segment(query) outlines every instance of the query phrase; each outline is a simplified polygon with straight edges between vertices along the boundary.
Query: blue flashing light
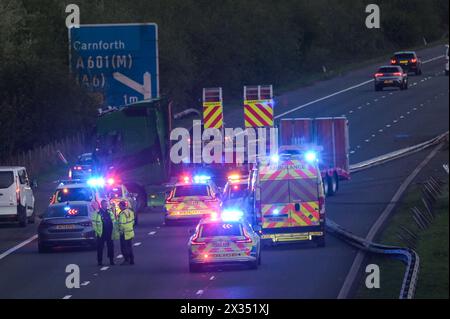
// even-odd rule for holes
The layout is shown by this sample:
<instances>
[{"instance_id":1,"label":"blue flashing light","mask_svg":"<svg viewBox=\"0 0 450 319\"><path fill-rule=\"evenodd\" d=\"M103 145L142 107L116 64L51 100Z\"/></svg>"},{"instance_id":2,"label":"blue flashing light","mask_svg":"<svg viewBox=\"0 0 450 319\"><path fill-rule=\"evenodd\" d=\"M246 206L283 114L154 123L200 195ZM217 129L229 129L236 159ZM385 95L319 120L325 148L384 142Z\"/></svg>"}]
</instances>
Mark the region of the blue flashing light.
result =
<instances>
[{"instance_id":1,"label":"blue flashing light","mask_svg":"<svg viewBox=\"0 0 450 319\"><path fill-rule=\"evenodd\" d=\"M211 177L209 176L203 175L199 175L194 177L194 182L197 183L205 183L211 180Z\"/></svg>"},{"instance_id":2,"label":"blue flashing light","mask_svg":"<svg viewBox=\"0 0 450 319\"><path fill-rule=\"evenodd\" d=\"M242 219L244 215L245 214L241 211L237 210L224 210L221 215L222 222L223 221L230 222L234 221L238 221Z\"/></svg>"},{"instance_id":3,"label":"blue flashing light","mask_svg":"<svg viewBox=\"0 0 450 319\"><path fill-rule=\"evenodd\" d=\"M317 161L317 153L312 151L309 151L305 153L305 157L306 161L310 162L314 162Z\"/></svg>"},{"instance_id":4,"label":"blue flashing light","mask_svg":"<svg viewBox=\"0 0 450 319\"><path fill-rule=\"evenodd\" d=\"M280 158L278 154L274 154L276 155L272 155L271 160L273 163L278 163L280 160Z\"/></svg>"},{"instance_id":5,"label":"blue flashing light","mask_svg":"<svg viewBox=\"0 0 450 319\"><path fill-rule=\"evenodd\" d=\"M92 187L104 187L105 185L105 179L102 177L92 177L94 178L90 178L87 182L88 185Z\"/></svg>"},{"instance_id":6,"label":"blue flashing light","mask_svg":"<svg viewBox=\"0 0 450 319\"><path fill-rule=\"evenodd\" d=\"M279 215L280 211L279 209L275 209L273 212L273 215L277 215L275 216Z\"/></svg>"},{"instance_id":7,"label":"blue flashing light","mask_svg":"<svg viewBox=\"0 0 450 319\"><path fill-rule=\"evenodd\" d=\"M68 212L71 208L69 206L65 206L67 207L64 207L64 211Z\"/></svg>"}]
</instances>

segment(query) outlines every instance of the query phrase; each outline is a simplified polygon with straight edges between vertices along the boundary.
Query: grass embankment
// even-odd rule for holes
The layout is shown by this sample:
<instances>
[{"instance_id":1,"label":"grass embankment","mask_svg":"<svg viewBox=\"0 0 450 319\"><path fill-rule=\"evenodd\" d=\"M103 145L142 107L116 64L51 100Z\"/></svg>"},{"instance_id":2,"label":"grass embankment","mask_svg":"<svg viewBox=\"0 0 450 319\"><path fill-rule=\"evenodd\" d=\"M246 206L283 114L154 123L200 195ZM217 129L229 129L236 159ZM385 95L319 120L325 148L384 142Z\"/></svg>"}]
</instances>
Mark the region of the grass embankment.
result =
<instances>
[{"instance_id":1,"label":"grass embankment","mask_svg":"<svg viewBox=\"0 0 450 319\"><path fill-rule=\"evenodd\" d=\"M424 210L421 200L420 186L416 185L410 189L403 202L396 212L386 229L382 232L379 242L389 245L405 246L405 243L400 240L397 235L400 231L400 226L406 227L418 235L418 239L415 250L420 258L420 268L419 279L415 299L449 299L449 293L449 189L447 184L444 188L443 195L439 198L435 206L435 219L428 229L420 231L412 217L411 208L415 207ZM395 299L399 297L405 269L405 265L399 261L380 256L370 256L367 264L379 264L381 275L381 289L367 289L363 279L355 297L364 299Z\"/></svg>"}]
</instances>

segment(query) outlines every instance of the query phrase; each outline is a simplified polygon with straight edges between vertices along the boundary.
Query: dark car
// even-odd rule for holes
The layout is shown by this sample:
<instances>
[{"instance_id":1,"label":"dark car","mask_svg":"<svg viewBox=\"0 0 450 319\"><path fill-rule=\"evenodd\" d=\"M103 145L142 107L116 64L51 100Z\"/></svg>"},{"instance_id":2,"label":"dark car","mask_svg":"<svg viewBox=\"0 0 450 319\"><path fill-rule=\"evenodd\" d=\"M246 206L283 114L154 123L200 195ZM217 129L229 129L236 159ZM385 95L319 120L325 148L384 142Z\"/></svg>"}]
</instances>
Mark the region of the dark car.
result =
<instances>
[{"instance_id":1,"label":"dark car","mask_svg":"<svg viewBox=\"0 0 450 319\"><path fill-rule=\"evenodd\" d=\"M44 215L38 229L38 249L40 254L48 251L54 247L68 246L75 247L95 247L95 235L91 220L91 216L93 212L90 203L82 202L72 202L68 203L62 203L49 206Z\"/></svg>"},{"instance_id":2,"label":"dark car","mask_svg":"<svg viewBox=\"0 0 450 319\"><path fill-rule=\"evenodd\" d=\"M374 76L375 82L375 90L380 92L383 88L388 87L397 87L401 89L399 90L404 90L408 89L408 74L399 66L383 66L385 67L380 67Z\"/></svg>"},{"instance_id":3,"label":"dark car","mask_svg":"<svg viewBox=\"0 0 450 319\"><path fill-rule=\"evenodd\" d=\"M412 52L399 52L395 53L393 57L391 59L391 65L400 66L404 70L407 72L413 72L417 75L421 75L422 73L422 62L420 58L418 57L416 53L411 51Z\"/></svg>"},{"instance_id":4,"label":"dark car","mask_svg":"<svg viewBox=\"0 0 450 319\"><path fill-rule=\"evenodd\" d=\"M80 155L74 165L69 169L69 173L68 174L70 179L77 180L86 180L92 176L93 171L94 167L93 162L93 157L92 153L86 153L81 155Z\"/></svg>"}]
</instances>

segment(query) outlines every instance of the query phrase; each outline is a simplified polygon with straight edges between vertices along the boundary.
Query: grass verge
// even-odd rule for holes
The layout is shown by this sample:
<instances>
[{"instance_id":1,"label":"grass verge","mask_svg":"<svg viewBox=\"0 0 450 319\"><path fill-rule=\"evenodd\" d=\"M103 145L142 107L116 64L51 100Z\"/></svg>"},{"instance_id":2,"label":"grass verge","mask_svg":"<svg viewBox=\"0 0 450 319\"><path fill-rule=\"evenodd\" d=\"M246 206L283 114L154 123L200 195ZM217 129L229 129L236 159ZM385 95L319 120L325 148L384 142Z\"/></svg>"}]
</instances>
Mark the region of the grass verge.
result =
<instances>
[{"instance_id":1,"label":"grass verge","mask_svg":"<svg viewBox=\"0 0 450 319\"><path fill-rule=\"evenodd\" d=\"M407 227L415 232L418 236L417 244L415 250L420 258L420 268L419 279L415 299L449 299L449 260L448 256L449 250L449 189L447 184L442 195L435 206L435 219L429 228L423 231L419 230L412 217L410 209L414 207L422 208L420 185L415 185L409 190L400 206L387 227L382 233L378 241L384 244L404 247L405 245L397 236L401 226ZM368 264L375 264L380 267L381 285L380 289L367 289L362 279L356 294L355 299L398 299L404 275L405 265L399 261L391 259L379 255L369 256Z\"/></svg>"}]
</instances>

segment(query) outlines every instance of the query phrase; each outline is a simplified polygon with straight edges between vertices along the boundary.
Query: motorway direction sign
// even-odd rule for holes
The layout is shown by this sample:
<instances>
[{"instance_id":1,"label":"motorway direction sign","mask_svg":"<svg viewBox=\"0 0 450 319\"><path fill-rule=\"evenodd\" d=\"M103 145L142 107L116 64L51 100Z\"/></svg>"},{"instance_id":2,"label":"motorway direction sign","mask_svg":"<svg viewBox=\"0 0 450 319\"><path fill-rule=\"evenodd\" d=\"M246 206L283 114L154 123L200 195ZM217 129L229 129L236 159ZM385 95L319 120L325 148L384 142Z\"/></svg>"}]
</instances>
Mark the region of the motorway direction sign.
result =
<instances>
[{"instance_id":1,"label":"motorway direction sign","mask_svg":"<svg viewBox=\"0 0 450 319\"><path fill-rule=\"evenodd\" d=\"M159 97L159 73L158 50L158 26L152 22L142 24L108 24L82 25L78 28L69 28L69 41L70 65L71 71L79 84L94 93L102 107L126 105L147 99Z\"/></svg>"}]
</instances>

